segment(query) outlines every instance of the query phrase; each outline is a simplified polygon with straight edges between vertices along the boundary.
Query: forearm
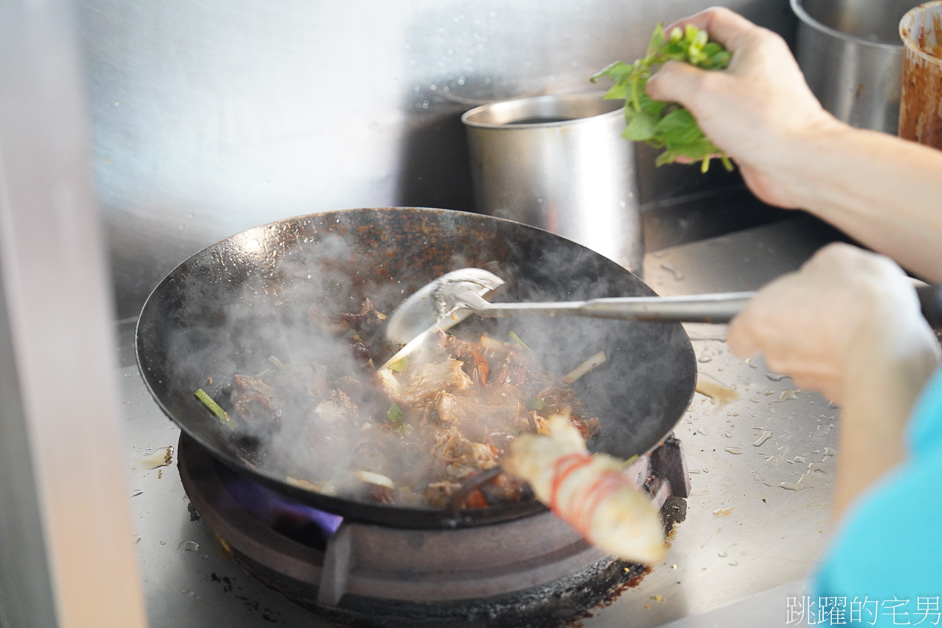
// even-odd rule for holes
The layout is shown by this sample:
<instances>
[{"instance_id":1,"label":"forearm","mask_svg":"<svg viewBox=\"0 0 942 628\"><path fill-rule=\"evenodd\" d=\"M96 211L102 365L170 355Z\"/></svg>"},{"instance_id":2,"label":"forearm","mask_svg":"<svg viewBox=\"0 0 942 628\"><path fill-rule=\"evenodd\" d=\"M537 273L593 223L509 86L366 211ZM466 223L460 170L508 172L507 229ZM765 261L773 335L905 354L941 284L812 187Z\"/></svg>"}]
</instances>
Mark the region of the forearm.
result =
<instances>
[{"instance_id":1,"label":"forearm","mask_svg":"<svg viewBox=\"0 0 942 628\"><path fill-rule=\"evenodd\" d=\"M746 183L759 198L775 206L803 208L831 223L870 248L894 258L901 265L927 279L942 281L942 152L885 134L851 128L825 111L813 95L785 41L777 34L757 26L725 8L712 8L675 24L680 27L689 24L708 31L711 37L733 52L731 65L724 71L704 71L683 63L667 63L647 84L647 93L656 100L679 102L690 109L705 134L737 163Z\"/></svg>"},{"instance_id":2,"label":"forearm","mask_svg":"<svg viewBox=\"0 0 942 628\"><path fill-rule=\"evenodd\" d=\"M792 147L783 153L782 169L788 178L793 204L829 222L865 245L894 259L902 266L928 280L942 281L942 152L878 132L856 129L835 121L824 128L815 129L805 137L785 140Z\"/></svg>"}]
</instances>

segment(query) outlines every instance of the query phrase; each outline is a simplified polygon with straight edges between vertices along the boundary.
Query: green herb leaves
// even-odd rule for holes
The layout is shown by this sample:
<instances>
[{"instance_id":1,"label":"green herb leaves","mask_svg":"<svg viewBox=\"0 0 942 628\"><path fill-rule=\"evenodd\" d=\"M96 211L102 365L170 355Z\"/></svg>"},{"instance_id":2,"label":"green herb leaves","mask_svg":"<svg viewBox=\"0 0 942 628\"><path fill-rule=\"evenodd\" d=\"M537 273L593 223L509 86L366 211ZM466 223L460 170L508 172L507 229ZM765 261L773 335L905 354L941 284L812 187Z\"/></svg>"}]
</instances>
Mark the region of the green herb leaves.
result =
<instances>
[{"instance_id":1,"label":"green herb leaves","mask_svg":"<svg viewBox=\"0 0 942 628\"><path fill-rule=\"evenodd\" d=\"M650 41L646 57L629 64L615 62L590 78L593 82L602 77L610 78L614 84L606 94L605 99L624 99L626 124L623 135L627 140L645 142L654 147L666 149L657 157L656 166L674 162L680 157L686 157L694 161L702 161L701 170L706 173L712 156L718 155L727 169L732 171L732 164L727 156L706 137L689 111L677 104L653 100L644 92L647 82L657 68L666 61L675 60L690 63L705 70L718 70L728 67L731 56L720 44L708 41L708 34L691 25L682 31L677 27L666 37L662 25L658 25Z\"/></svg>"}]
</instances>

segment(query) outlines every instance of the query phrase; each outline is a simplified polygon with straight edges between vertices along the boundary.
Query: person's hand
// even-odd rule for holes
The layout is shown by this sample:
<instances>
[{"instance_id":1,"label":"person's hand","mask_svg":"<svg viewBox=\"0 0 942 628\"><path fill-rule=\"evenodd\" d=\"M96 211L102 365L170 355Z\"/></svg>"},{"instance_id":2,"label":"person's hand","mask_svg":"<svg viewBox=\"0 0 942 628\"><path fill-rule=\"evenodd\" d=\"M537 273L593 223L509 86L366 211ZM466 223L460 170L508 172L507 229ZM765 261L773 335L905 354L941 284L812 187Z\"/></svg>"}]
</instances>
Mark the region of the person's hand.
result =
<instances>
[{"instance_id":1,"label":"person's hand","mask_svg":"<svg viewBox=\"0 0 942 628\"><path fill-rule=\"evenodd\" d=\"M911 282L890 259L843 244L833 244L821 250L798 271L777 279L759 291L729 327L728 344L733 353L743 357L761 353L772 370L790 375L797 386L818 391L841 405L841 426L838 439L837 475L834 499L834 514L839 517L865 491L908 456L904 435L908 419L918 395L939 363L939 344L920 312L918 300Z\"/></svg>"},{"instance_id":2,"label":"person's hand","mask_svg":"<svg viewBox=\"0 0 942 628\"><path fill-rule=\"evenodd\" d=\"M705 71L680 62L669 62L647 83L647 92L652 98L680 103L690 110L707 136L737 163L746 183L759 198L768 203L789 208L797 206L789 177L807 138L839 128L841 124L823 109L811 92L785 41L772 31L759 27L728 9L712 8L668 26L665 31L691 24L709 33L711 39L725 46L732 54L731 63L725 71Z\"/></svg>"},{"instance_id":3,"label":"person's hand","mask_svg":"<svg viewBox=\"0 0 942 628\"><path fill-rule=\"evenodd\" d=\"M938 343L920 313L918 300L911 282L891 259L844 244L834 244L822 249L797 272L782 277L765 286L729 326L728 345L733 353L745 358L761 352L770 370L790 375L799 387L820 391L832 401L842 403L853 391L853 384L862 382L861 369L877 372L888 366L898 370L900 364L912 358L920 372L928 373L934 365L932 357L938 355ZM892 387L889 377L884 384Z\"/></svg>"}]
</instances>

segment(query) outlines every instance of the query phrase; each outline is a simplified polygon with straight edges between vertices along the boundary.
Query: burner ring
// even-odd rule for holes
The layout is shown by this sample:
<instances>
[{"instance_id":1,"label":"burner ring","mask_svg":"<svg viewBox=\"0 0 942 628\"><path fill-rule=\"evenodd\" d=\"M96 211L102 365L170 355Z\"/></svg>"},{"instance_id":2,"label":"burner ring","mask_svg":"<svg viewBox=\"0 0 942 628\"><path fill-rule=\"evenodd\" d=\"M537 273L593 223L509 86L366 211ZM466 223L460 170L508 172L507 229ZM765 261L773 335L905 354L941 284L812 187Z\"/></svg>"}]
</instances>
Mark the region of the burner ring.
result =
<instances>
[{"instance_id":1,"label":"burner ring","mask_svg":"<svg viewBox=\"0 0 942 628\"><path fill-rule=\"evenodd\" d=\"M205 523L242 568L295 603L321 616L350 625L377 625L376 617L389 618L379 625L477 625L468 621L479 617L482 626L544 626L585 615L585 610L613 598L629 582L638 580L647 572L644 566L622 562L595 549L564 522L548 512L513 521L473 528L409 530L344 521L323 550L290 538L266 525L234 499L222 478L228 470L195 441L182 432L178 449L178 467L186 494Z\"/></svg>"}]
</instances>

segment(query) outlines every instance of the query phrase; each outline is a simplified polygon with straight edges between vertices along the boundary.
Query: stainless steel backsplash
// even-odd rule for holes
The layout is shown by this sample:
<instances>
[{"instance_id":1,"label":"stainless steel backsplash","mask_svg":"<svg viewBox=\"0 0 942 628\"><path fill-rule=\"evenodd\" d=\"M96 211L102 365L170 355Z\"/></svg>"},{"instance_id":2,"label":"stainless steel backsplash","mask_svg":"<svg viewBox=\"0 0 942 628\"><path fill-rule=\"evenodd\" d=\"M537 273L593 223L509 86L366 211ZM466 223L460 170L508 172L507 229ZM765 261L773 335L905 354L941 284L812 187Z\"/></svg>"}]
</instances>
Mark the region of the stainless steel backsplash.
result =
<instances>
[{"instance_id":1,"label":"stainless steel backsplash","mask_svg":"<svg viewBox=\"0 0 942 628\"><path fill-rule=\"evenodd\" d=\"M786 0L660 0L554 0L509 2L494 0L349 0L342 2L220 0L143 2L79 0L77 6L93 132L94 166L107 231L119 319L134 316L160 278L186 257L216 240L249 227L298 214L355 207L399 205L474 210L462 112L481 103L518 96L590 89L589 76L615 59L629 61L642 54L654 25L721 3L791 38L795 25ZM651 154L640 152L638 165L642 203L700 191L730 181L725 174L702 176L687 169L654 169Z\"/></svg>"}]
</instances>

